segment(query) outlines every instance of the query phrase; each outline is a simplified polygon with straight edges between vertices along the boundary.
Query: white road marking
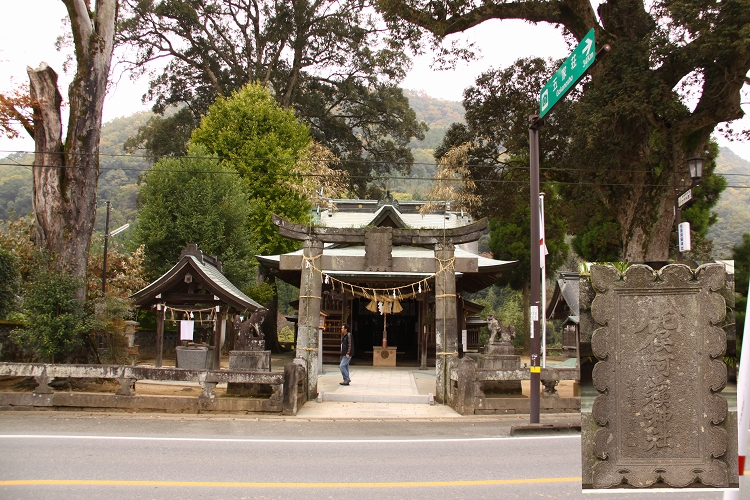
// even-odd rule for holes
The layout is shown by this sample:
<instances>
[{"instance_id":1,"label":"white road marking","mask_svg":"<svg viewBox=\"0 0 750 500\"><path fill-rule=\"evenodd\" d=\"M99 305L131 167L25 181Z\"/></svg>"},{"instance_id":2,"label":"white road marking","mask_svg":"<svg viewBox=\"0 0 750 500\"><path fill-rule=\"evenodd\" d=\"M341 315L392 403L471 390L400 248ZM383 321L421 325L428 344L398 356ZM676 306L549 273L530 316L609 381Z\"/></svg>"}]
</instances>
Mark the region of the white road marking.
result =
<instances>
[{"instance_id":1,"label":"white road marking","mask_svg":"<svg viewBox=\"0 0 750 500\"><path fill-rule=\"evenodd\" d=\"M143 441L203 442L250 443L278 443L303 444L308 443L312 444L341 443L375 444L386 443L390 444L407 443L434 443L447 442L454 443L463 442L502 441L517 440L580 439L580 435L538 436L498 437L466 438L432 438L416 439L412 438L402 439L286 439L264 438L209 438L175 437L137 436L110 436L80 435L8 434L2 434L0 439L59 439L82 440Z\"/></svg>"}]
</instances>

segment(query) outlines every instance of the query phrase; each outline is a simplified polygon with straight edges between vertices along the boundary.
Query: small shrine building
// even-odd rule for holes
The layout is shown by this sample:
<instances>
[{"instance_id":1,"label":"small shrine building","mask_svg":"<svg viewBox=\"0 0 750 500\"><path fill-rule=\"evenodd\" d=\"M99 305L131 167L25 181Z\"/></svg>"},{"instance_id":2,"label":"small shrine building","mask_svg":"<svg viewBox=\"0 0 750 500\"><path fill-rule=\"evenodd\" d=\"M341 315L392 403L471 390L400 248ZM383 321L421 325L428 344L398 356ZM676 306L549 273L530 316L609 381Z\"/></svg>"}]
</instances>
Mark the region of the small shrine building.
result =
<instances>
[{"instance_id":1,"label":"small shrine building","mask_svg":"<svg viewBox=\"0 0 750 500\"><path fill-rule=\"evenodd\" d=\"M157 317L155 367L162 366L164 327L165 321L187 320L198 323L208 323L213 329L213 366L220 368L220 347L226 330L226 319L238 314L257 311L262 306L243 293L224 276L221 263L216 257L203 253L196 244L188 244L186 249L182 251L178 262L174 266L155 281L131 296L136 306L144 309L155 308Z\"/></svg>"}]
</instances>

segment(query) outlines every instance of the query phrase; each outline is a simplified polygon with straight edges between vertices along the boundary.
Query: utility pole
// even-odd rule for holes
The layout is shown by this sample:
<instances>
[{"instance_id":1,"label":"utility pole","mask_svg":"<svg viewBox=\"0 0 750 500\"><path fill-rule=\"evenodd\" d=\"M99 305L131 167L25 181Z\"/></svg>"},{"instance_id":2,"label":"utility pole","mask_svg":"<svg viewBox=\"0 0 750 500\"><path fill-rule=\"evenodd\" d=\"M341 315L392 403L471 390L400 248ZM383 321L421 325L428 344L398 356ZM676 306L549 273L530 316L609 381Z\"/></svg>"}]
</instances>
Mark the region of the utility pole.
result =
<instances>
[{"instance_id":1,"label":"utility pole","mask_svg":"<svg viewBox=\"0 0 750 500\"><path fill-rule=\"evenodd\" d=\"M540 159L539 130L544 124L544 118L580 81L592 65L611 49L605 44L598 53L596 50L595 31L592 27L552 77L543 87L539 95L540 99L539 114L530 116L529 123L530 161L530 185L531 257L530 338L531 342L530 377L530 424L539 423L541 370L540 356L541 346L540 321L540 306L541 270L539 180Z\"/></svg>"},{"instance_id":2,"label":"utility pole","mask_svg":"<svg viewBox=\"0 0 750 500\"><path fill-rule=\"evenodd\" d=\"M105 221L104 244L103 259L102 282L102 298L106 297L106 286L107 264L108 242L109 236L109 227L110 213L111 201L106 201L106 216Z\"/></svg>"},{"instance_id":3,"label":"utility pole","mask_svg":"<svg viewBox=\"0 0 750 500\"><path fill-rule=\"evenodd\" d=\"M540 390L541 376L540 353L540 321L539 323L541 273L540 262L540 233L539 184L540 180L539 165L539 130L545 122L536 115L530 115L529 120L530 167L530 211L531 231L530 252L531 266L530 329L530 423L540 423Z\"/></svg>"}]
</instances>

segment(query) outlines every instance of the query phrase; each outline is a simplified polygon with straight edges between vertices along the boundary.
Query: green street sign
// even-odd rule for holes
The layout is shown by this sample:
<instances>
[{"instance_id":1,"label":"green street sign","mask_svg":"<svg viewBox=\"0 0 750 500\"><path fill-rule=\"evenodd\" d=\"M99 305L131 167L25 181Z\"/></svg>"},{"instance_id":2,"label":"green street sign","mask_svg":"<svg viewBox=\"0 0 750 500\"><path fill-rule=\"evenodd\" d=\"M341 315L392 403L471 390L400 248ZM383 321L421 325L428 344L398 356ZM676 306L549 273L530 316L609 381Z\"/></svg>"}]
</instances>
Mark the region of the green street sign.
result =
<instances>
[{"instance_id":1,"label":"green street sign","mask_svg":"<svg viewBox=\"0 0 750 500\"><path fill-rule=\"evenodd\" d=\"M592 28L576 47L574 50L553 76L545 85L540 94L540 110L539 115L542 119L556 104L561 99L578 83L585 73L588 68L593 64L596 54L596 49L594 37L594 29Z\"/></svg>"}]
</instances>

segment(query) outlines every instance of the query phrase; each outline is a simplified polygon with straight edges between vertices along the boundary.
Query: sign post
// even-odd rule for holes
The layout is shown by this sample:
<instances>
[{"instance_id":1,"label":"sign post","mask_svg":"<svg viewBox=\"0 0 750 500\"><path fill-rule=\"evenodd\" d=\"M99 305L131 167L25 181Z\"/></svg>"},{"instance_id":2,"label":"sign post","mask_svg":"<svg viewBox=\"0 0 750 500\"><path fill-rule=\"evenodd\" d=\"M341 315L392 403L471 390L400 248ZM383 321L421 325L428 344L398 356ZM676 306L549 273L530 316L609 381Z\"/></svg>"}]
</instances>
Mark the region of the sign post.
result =
<instances>
[{"instance_id":1,"label":"sign post","mask_svg":"<svg viewBox=\"0 0 750 500\"><path fill-rule=\"evenodd\" d=\"M531 263L530 329L530 424L539 423L540 411L541 359L540 353L541 349L540 321L545 321L540 316L540 299L541 277L540 232L539 186L540 174L539 130L544 124L543 118L553 109L555 105L567 95L583 77L588 69L593 65L597 56L593 27L583 38L563 64L541 90L539 114L529 116L530 165ZM604 45L602 52L608 51L610 46Z\"/></svg>"},{"instance_id":2,"label":"sign post","mask_svg":"<svg viewBox=\"0 0 750 500\"><path fill-rule=\"evenodd\" d=\"M596 50L594 36L594 29L592 28L582 40L543 88L540 94L540 106L539 117L544 118L549 111L573 89L596 59Z\"/></svg>"},{"instance_id":3,"label":"sign post","mask_svg":"<svg viewBox=\"0 0 750 500\"><path fill-rule=\"evenodd\" d=\"M688 190L678 197L678 208L681 208L692 199L692 189L688 189Z\"/></svg>"},{"instance_id":4,"label":"sign post","mask_svg":"<svg viewBox=\"0 0 750 500\"><path fill-rule=\"evenodd\" d=\"M530 197L531 241L531 275L530 282L531 286L530 307L530 411L530 423L540 423L540 388L541 378L540 349L541 345L539 316L540 302L540 256L539 243L540 239L539 196L539 130L543 124L538 115L531 115L529 127L530 157Z\"/></svg>"}]
</instances>

